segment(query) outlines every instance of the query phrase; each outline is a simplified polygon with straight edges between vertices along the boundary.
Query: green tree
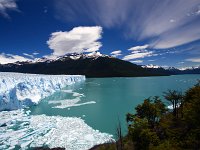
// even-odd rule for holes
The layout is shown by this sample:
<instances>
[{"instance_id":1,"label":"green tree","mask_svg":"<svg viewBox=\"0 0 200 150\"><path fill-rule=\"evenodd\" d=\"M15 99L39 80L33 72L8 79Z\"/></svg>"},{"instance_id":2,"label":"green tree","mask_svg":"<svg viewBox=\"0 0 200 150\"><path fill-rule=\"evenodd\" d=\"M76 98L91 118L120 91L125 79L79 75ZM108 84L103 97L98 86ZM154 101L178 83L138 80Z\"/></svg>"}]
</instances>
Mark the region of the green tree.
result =
<instances>
[{"instance_id":1,"label":"green tree","mask_svg":"<svg viewBox=\"0 0 200 150\"><path fill-rule=\"evenodd\" d=\"M151 145L155 145L154 146L159 144L159 138L156 132L156 125L157 127L159 121L162 116L162 115L166 113L166 109L164 104L160 99L159 97L152 97L154 98L149 98L144 100L144 102L136 107L136 114L133 114L129 113L126 115L126 119L129 125L128 130L129 131L128 134L133 143L135 143L136 150L137 149L149 149L150 144Z\"/></svg>"},{"instance_id":2,"label":"green tree","mask_svg":"<svg viewBox=\"0 0 200 150\"><path fill-rule=\"evenodd\" d=\"M163 95L166 100L170 102L173 108L173 113L175 118L178 118L178 110L179 110L178 108L181 104L182 106L183 100L183 96L181 92L174 90L167 90L169 91L163 93L165 94Z\"/></svg>"},{"instance_id":3,"label":"green tree","mask_svg":"<svg viewBox=\"0 0 200 150\"><path fill-rule=\"evenodd\" d=\"M186 125L187 133L187 143L194 148L200 147L200 121L199 117L200 113L200 81L192 88L191 88L187 91L186 91L184 107L184 121L186 122L187 126Z\"/></svg>"},{"instance_id":4,"label":"green tree","mask_svg":"<svg viewBox=\"0 0 200 150\"><path fill-rule=\"evenodd\" d=\"M135 144L135 148L138 149L144 149L142 150L149 149L150 144L155 146L159 144L159 138L156 133L156 132L149 128L148 120L145 118L140 118L136 116L133 119L133 123L128 127L129 131L128 135Z\"/></svg>"},{"instance_id":5,"label":"green tree","mask_svg":"<svg viewBox=\"0 0 200 150\"><path fill-rule=\"evenodd\" d=\"M166 111L165 105L164 104L160 99L160 98L156 96L154 97L152 98L154 99L149 98L144 100L144 102L136 107L135 110L136 108L136 116L138 116L140 118L146 118L148 121L150 126L154 127L158 122L160 118Z\"/></svg>"}]
</instances>

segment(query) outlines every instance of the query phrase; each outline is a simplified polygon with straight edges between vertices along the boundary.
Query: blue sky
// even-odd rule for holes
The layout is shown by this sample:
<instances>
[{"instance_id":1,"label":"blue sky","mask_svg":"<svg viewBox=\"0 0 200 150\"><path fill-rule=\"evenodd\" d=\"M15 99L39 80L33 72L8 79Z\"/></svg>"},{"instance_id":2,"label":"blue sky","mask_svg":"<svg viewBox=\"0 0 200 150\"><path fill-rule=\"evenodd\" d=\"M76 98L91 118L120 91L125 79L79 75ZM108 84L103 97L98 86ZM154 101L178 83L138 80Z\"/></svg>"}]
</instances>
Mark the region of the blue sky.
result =
<instances>
[{"instance_id":1,"label":"blue sky","mask_svg":"<svg viewBox=\"0 0 200 150\"><path fill-rule=\"evenodd\" d=\"M200 65L200 0L108 0L0 0L0 63L4 64L10 62L30 60L42 57L54 58L58 56L73 52L82 53L88 53L96 51L135 63L140 65L149 64L153 64L161 66L172 66L180 68Z\"/></svg>"}]
</instances>

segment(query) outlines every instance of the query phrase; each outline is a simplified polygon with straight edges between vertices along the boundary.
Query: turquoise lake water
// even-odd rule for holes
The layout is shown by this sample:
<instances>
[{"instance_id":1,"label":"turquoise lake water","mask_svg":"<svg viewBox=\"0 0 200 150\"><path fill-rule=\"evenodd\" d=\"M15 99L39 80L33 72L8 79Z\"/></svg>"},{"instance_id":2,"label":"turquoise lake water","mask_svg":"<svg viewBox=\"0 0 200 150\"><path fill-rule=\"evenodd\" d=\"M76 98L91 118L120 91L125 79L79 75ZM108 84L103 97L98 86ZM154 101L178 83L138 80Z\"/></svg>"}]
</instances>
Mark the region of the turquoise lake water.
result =
<instances>
[{"instance_id":1,"label":"turquoise lake water","mask_svg":"<svg viewBox=\"0 0 200 150\"><path fill-rule=\"evenodd\" d=\"M184 91L195 84L200 77L200 75L179 75L175 76L155 77L147 77L125 78L91 78L82 83L78 83L71 86L66 87L63 91L58 92L49 97L42 100L40 104L31 108L31 115L45 114L49 116L54 116L81 117L88 125L97 130L115 135L116 131L116 127L119 119L122 123L123 127L123 133L126 133L126 129L125 116L128 112L134 112L134 108L139 104L143 102L144 99L153 96L161 96L161 99L164 92L170 89L175 90Z\"/></svg>"}]
</instances>

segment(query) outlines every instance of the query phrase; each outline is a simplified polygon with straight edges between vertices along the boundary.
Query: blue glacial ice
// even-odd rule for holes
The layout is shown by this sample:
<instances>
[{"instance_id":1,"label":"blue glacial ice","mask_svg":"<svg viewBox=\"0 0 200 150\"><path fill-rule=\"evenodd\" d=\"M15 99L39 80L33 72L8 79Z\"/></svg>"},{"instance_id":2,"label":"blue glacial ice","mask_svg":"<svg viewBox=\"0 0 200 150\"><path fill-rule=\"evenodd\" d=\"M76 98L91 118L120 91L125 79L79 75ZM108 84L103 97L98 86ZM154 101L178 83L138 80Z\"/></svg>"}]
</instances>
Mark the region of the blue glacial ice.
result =
<instances>
[{"instance_id":1,"label":"blue glacial ice","mask_svg":"<svg viewBox=\"0 0 200 150\"><path fill-rule=\"evenodd\" d=\"M0 111L5 110L12 110L24 107L25 106L29 106L35 104L39 104L40 100L51 95L55 92L60 90L68 85L69 85L73 84L77 82L81 82L85 80L85 76L79 75L44 75L32 74L12 73L0 72Z\"/></svg>"}]
</instances>

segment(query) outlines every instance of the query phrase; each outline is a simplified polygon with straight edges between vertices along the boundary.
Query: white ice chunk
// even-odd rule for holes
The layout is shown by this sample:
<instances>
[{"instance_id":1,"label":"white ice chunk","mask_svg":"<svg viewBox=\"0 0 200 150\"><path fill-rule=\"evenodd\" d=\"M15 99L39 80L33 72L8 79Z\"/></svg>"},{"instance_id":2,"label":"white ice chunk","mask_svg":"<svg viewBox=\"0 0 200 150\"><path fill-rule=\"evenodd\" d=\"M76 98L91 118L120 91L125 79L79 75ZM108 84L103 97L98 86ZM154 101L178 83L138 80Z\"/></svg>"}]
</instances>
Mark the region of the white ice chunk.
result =
<instances>
[{"instance_id":1,"label":"white ice chunk","mask_svg":"<svg viewBox=\"0 0 200 150\"><path fill-rule=\"evenodd\" d=\"M20 149L28 149L32 147L41 147L45 145L51 148L60 147L66 148L68 150L85 150L89 149L95 145L101 144L107 142L113 141L113 136L106 133L102 133L97 130L93 129L85 123L82 119L74 117L74 118L70 117L52 116L41 115L31 116L27 116L27 114L22 111L16 110L18 111L13 111L7 112L9 111L0 112L0 118L1 118L10 122L15 119L14 125L9 125L9 124L5 127L0 127L0 149L4 150L9 149L13 149L17 146L22 148ZM25 121L28 125L22 125Z\"/></svg>"},{"instance_id":2,"label":"white ice chunk","mask_svg":"<svg viewBox=\"0 0 200 150\"><path fill-rule=\"evenodd\" d=\"M97 102L93 101L90 101L82 103L77 103L80 102L80 97L77 97L73 99L60 100L50 101L49 100L48 104L54 104L58 106L54 106L51 108L58 108L62 109L72 107L86 105L90 104L94 104Z\"/></svg>"},{"instance_id":3,"label":"white ice chunk","mask_svg":"<svg viewBox=\"0 0 200 150\"><path fill-rule=\"evenodd\" d=\"M73 96L76 97L84 97L84 94L76 93L78 92L73 92Z\"/></svg>"}]
</instances>

